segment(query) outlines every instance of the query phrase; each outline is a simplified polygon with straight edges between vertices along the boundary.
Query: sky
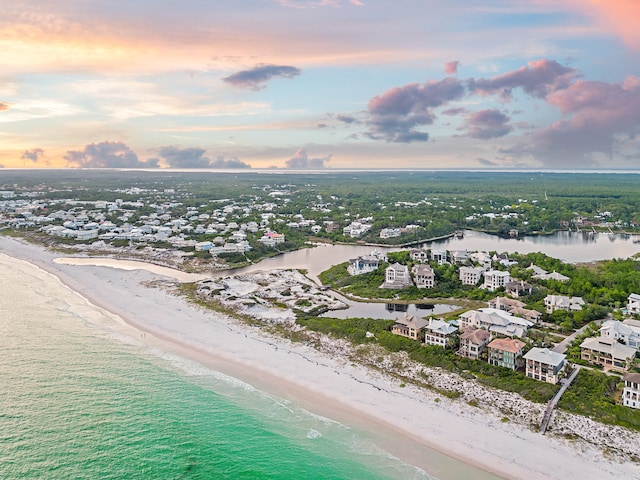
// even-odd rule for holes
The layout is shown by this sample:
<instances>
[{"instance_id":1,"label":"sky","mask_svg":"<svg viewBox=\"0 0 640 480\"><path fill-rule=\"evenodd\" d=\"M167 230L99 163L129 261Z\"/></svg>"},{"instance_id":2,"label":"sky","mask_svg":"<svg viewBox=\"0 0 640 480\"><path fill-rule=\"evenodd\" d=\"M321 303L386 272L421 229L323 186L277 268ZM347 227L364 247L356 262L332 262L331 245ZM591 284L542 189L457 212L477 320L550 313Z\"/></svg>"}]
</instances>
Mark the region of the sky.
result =
<instances>
[{"instance_id":1,"label":"sky","mask_svg":"<svg viewBox=\"0 0 640 480\"><path fill-rule=\"evenodd\" d=\"M13 168L155 168L307 169L398 168L534 169L640 168L640 0L398 0L46 0L0 0L0 167Z\"/></svg>"}]
</instances>

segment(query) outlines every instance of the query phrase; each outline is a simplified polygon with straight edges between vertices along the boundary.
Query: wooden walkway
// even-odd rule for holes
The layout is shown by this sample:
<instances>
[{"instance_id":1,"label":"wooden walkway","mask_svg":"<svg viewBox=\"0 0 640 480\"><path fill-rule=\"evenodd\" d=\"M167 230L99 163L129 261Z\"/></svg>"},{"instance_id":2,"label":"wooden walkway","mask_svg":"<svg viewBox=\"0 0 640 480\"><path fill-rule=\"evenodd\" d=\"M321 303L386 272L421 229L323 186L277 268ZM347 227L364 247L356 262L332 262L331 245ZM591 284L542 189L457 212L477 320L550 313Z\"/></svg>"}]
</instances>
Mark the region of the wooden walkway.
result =
<instances>
[{"instance_id":1,"label":"wooden walkway","mask_svg":"<svg viewBox=\"0 0 640 480\"><path fill-rule=\"evenodd\" d=\"M576 364L574 370L570 376L562 382L562 385L560 389L553 398L549 402L545 411L542 419L540 425L540 433L544 435L549 425L554 410L561 397L576 377L580 369L581 368Z\"/></svg>"}]
</instances>

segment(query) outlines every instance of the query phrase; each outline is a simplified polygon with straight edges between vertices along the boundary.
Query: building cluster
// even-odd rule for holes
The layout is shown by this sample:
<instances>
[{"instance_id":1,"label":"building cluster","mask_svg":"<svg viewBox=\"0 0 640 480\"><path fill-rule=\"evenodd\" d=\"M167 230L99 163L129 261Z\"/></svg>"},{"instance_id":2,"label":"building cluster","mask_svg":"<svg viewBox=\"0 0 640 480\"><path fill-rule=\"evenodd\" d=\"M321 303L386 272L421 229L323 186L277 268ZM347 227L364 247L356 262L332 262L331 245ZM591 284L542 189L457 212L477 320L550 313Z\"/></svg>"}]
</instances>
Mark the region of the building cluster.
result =
<instances>
[{"instance_id":1,"label":"building cluster","mask_svg":"<svg viewBox=\"0 0 640 480\"><path fill-rule=\"evenodd\" d=\"M392 328L392 333L410 338L425 344L455 349L458 355L472 359L485 361L493 365L515 370L522 370L527 376L536 380L556 384L562 378L566 364L566 355L544 348L534 347L529 349L526 340L528 330L536 323L511 313L507 309L522 308L521 303L507 298L498 297L489 302L493 307L470 310L460 315L457 321L447 322L441 319L424 319L405 313L398 318Z\"/></svg>"},{"instance_id":2,"label":"building cluster","mask_svg":"<svg viewBox=\"0 0 640 480\"><path fill-rule=\"evenodd\" d=\"M424 249L413 248L408 252L413 265L411 269L406 265L395 262L385 267L385 279L380 287L390 289L400 289L412 286L423 289L428 289L436 287L437 281L435 271L431 265L456 265L458 272L458 277L462 285L478 287L493 292L503 289L508 295L517 298L533 293L533 286L525 281L512 278L510 272L500 268L505 268L515 264L506 254L495 254L491 256L486 252L470 252L466 250ZM369 273L378 270L383 262L389 261L379 255L364 255L349 260L348 271L351 276ZM533 265L528 268L534 270L534 277L544 271Z\"/></svg>"},{"instance_id":3,"label":"building cluster","mask_svg":"<svg viewBox=\"0 0 640 480\"><path fill-rule=\"evenodd\" d=\"M301 215L280 216L273 212L280 202L286 202L287 198L269 197L269 201L262 201L257 197L252 197L244 203L228 200L215 200L199 206L187 206L174 189L154 190L132 188L118 191L137 200L78 200L70 198L58 199L43 198L45 191L33 192L29 195L23 191L18 199L13 192L6 191L0 200L0 225L16 229L35 228L50 236L79 242L100 241L125 241L134 244L159 244L177 249L192 248L196 251L206 251L213 255L246 252L260 244L274 248L285 241L285 235L276 231L282 224L289 229L304 228L316 233L323 228L313 220L306 219Z\"/></svg>"}]
</instances>

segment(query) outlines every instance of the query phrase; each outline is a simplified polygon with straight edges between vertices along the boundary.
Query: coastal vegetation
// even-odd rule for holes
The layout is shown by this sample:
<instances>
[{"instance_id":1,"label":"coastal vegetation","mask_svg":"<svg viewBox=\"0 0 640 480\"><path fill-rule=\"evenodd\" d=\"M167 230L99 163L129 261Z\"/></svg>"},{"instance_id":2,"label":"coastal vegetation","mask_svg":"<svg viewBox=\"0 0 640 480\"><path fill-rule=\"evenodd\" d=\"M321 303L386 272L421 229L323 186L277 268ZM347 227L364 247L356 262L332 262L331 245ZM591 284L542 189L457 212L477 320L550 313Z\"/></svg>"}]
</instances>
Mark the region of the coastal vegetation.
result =
<instances>
[{"instance_id":1,"label":"coastal vegetation","mask_svg":"<svg viewBox=\"0 0 640 480\"><path fill-rule=\"evenodd\" d=\"M513 371L507 368L491 365L486 362L476 361L458 356L450 350L435 346L425 345L408 338L396 335L390 332L390 327L395 322L370 319L351 319L343 320L339 319L311 317L312 318L298 318L297 323L311 330L346 339L355 344L377 344L385 348L389 352L406 351L410 359L428 367L438 367L450 372L459 374L467 378L473 378L482 384L503 390L520 394L523 398L540 403L549 401L558 389L556 385L541 382L528 378L521 373Z\"/></svg>"},{"instance_id":2,"label":"coastal vegetation","mask_svg":"<svg viewBox=\"0 0 640 480\"><path fill-rule=\"evenodd\" d=\"M433 237L448 236L461 229L474 229L503 236L529 234L542 235L564 229L640 234L640 176L488 172L482 173L452 172L328 172L321 174L197 173L137 172L8 172L2 178L0 212L4 234L25 236L38 243L68 250L95 248L110 254L127 251L151 258L151 252L181 259L174 265L182 269L218 269L246 265L283 252L304 248L314 241L407 247L400 251L387 253L388 261L369 274L350 276L345 262L331 266L319 275L323 284L350 297L364 300L427 303L455 299L475 306L505 292L500 289L493 292L459 281L459 264L430 262L437 282L434 288L381 289L385 267L394 261L413 268L408 247ZM521 299L528 308L542 313L541 323L531 332L529 345L550 346L582 326L592 325L574 340L567 353L569 360L581 364L579 343L598 329L592 322L610 315L619 319L629 293L640 293L640 265L635 259L614 259L587 265L568 264L541 253L509 254L509 263L493 265L534 286L533 292ZM421 365L446 371L496 389L516 393L533 402L548 402L558 387L530 379L522 373L459 356L449 350L394 335L390 331L393 321L357 318L344 320L316 316L327 307L315 305L307 298L295 299L288 290L297 318L294 328L281 323L262 324L214 299L200 303L291 340L318 346L314 331L365 349L375 346L390 355L400 352ZM639 413L619 406L620 377L584 370L560 403L560 408L639 430ZM43 224L61 227L70 221L78 233L90 221L97 224L111 223L120 235L110 239L88 240L52 235L43 231ZM581 310L546 313L543 299L549 294L583 297L586 305ZM235 235L250 247L241 252L223 252L215 256L196 248L197 243L229 242ZM127 236L134 227L151 232L163 227L170 236L142 242ZM569 277L567 281L535 279L531 265ZM260 241L264 233L281 233L284 241L268 246ZM288 304L281 298L271 305L285 312ZM196 286L183 286L183 292L195 298ZM367 226L355 236L349 225ZM442 395L457 396L457 390L438 390ZM246 304L262 305L257 297ZM393 231L391 236L380 237L384 230Z\"/></svg>"}]
</instances>

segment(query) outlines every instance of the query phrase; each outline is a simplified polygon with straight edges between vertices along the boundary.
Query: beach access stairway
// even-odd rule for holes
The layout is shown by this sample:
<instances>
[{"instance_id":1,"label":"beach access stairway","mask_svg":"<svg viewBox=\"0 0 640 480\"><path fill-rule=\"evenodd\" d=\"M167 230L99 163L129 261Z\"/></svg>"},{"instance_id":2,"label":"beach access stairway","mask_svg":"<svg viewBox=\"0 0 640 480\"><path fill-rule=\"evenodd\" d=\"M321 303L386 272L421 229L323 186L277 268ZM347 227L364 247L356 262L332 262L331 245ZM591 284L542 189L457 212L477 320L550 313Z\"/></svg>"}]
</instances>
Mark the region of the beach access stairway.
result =
<instances>
[{"instance_id":1,"label":"beach access stairway","mask_svg":"<svg viewBox=\"0 0 640 480\"><path fill-rule=\"evenodd\" d=\"M540 425L540 433L544 435L549 425L554 410L556 406L563 394L574 380L576 378L580 368L578 365L575 365L573 371L569 377L561 381L561 388L556 394L549 402L545 411L542 419Z\"/></svg>"}]
</instances>

